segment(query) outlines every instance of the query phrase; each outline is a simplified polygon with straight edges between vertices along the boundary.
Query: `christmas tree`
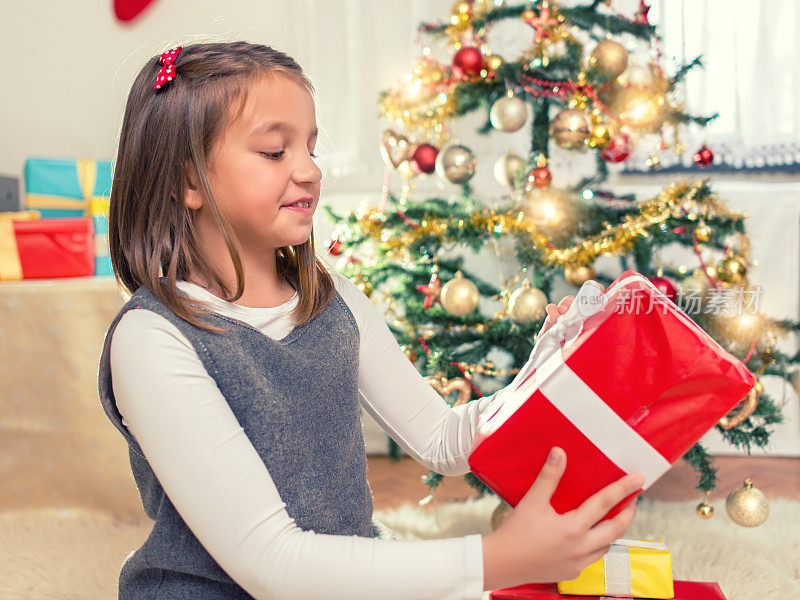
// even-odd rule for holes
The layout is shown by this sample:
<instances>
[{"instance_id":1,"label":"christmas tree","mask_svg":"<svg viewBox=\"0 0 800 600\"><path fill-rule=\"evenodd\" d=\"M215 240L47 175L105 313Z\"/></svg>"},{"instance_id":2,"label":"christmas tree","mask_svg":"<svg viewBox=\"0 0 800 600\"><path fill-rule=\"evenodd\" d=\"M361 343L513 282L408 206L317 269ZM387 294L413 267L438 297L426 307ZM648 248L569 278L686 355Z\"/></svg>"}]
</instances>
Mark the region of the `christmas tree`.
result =
<instances>
[{"instance_id":1,"label":"christmas tree","mask_svg":"<svg viewBox=\"0 0 800 600\"><path fill-rule=\"evenodd\" d=\"M390 328L416 367L444 397L458 389L457 403L471 401L508 384L526 361L544 320L546 303L560 301L559 285L579 286L590 278L607 285L626 268L641 272L756 375L786 378L798 389L798 356L780 351L778 342L800 330L800 323L774 320L758 311L756 291L747 278L752 269L744 215L728 209L707 178L672 182L652 199L614 193L608 186L609 167L624 162L636 147L653 147L647 166L658 170L661 151L686 152L679 138L683 127L705 127L716 115L693 115L680 101L680 85L688 71L702 66L700 57L665 73L658 36L642 0L635 15L619 14L611 1L565 6L546 0L511 5L502 0L456 1L448 22L420 24L418 38L423 48L418 61L397 84L379 95L380 116L388 122L380 148L388 168L380 201L343 216L325 207L336 226L326 246L332 255L342 255L338 268L375 301L374 291L380 290ZM478 165L475 152L452 135L450 125L470 114L486 119L476 132L484 137L530 131L527 157L511 151L498 156L492 166L499 194L478 194L470 183ZM773 425L783 420L778 407L760 383L717 427L731 445L740 449L767 446ZM714 459L699 442L683 456L698 474L697 489L706 493L716 487ZM498 26L512 22L528 34L522 51L511 57L492 52L504 41L493 36ZM465 257L488 248L496 253L498 282L484 279L472 270ZM446 193L423 198L412 193L414 180L438 176ZM691 260L675 265L660 261L662 247L678 245L691 252ZM576 163L586 171L577 182L553 175L552 162L557 157L575 172ZM713 163L713 151L705 144L693 154L698 168ZM464 477L482 494L492 491L471 473ZM617 260L615 272L595 270L595 262ZM433 491L443 476L431 471L423 479ZM399 196L390 187L394 171L403 179ZM389 454L397 460L400 448L389 438ZM498 352L506 367L487 357ZM484 307L494 302L499 309L492 315Z\"/></svg>"}]
</instances>

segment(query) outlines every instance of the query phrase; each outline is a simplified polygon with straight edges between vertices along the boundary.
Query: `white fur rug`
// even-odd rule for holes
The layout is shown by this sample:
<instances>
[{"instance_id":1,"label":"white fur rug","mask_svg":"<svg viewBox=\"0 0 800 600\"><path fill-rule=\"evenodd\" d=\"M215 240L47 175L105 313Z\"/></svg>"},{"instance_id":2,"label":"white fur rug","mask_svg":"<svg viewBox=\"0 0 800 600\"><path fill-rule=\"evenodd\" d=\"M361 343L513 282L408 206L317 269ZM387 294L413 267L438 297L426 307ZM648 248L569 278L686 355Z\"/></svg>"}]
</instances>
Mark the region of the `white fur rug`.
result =
<instances>
[{"instance_id":1,"label":"white fur rug","mask_svg":"<svg viewBox=\"0 0 800 600\"><path fill-rule=\"evenodd\" d=\"M723 500L713 502L716 514L708 521L701 520L693 513L696 502L676 503L641 501L635 520L625 537L664 540L672 553L673 576L677 579L717 581L729 600L800 600L800 501L779 498L770 500L770 515L765 525L752 529L736 526L726 515ZM104 514L79 509L0 512L0 599L9 600L115 600L119 569L125 557L142 543L149 533L152 522L119 522ZM490 516L497 503L497 498L487 496L481 499L423 507L408 504L396 510L375 511L375 517L393 530L399 539L425 539L455 537L476 533L490 534Z\"/></svg>"}]
</instances>

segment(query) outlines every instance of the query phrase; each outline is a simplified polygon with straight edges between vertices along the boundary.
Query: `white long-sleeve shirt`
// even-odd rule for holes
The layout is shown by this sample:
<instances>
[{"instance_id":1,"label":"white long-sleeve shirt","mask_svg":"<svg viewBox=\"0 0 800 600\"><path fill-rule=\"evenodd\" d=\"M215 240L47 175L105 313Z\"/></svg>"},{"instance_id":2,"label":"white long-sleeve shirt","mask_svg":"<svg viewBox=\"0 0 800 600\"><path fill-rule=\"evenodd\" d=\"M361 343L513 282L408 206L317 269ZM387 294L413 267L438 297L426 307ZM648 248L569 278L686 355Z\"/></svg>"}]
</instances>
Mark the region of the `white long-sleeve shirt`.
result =
<instances>
[{"instance_id":1,"label":"white long-sleeve shirt","mask_svg":"<svg viewBox=\"0 0 800 600\"><path fill-rule=\"evenodd\" d=\"M254 598L408 600L481 599L483 587L483 556L481 534L443 540L403 541L321 534L300 529L291 518L266 467L186 337L172 323L150 310L132 309L121 318L111 340L111 365L114 396L124 424L135 438L176 510L216 562ZM470 471L467 463L479 416L502 392L452 408L430 387L402 351L376 307L355 284L331 269L335 286L355 317L360 332L359 377L360 404L406 452L426 467L445 475L461 475ZM254 309L225 301L194 284L180 280L179 289L194 298L205 301L209 309L247 323L275 339L282 339L293 328L289 314L298 301L298 294L280 306Z\"/></svg>"}]
</instances>

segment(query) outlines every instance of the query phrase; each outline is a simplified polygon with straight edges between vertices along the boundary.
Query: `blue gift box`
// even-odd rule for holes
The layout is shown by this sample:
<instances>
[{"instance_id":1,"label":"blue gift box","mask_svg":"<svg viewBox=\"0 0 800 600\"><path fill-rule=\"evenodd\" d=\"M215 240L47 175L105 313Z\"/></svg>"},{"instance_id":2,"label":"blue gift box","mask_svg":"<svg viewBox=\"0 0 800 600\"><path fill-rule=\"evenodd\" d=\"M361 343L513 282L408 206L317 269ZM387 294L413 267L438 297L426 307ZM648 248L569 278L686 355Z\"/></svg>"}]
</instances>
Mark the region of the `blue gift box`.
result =
<instances>
[{"instance_id":1,"label":"blue gift box","mask_svg":"<svg viewBox=\"0 0 800 600\"><path fill-rule=\"evenodd\" d=\"M93 214L92 217L94 225L95 268L94 276L108 276L113 275L112 265L111 264L108 245L108 212L104 214Z\"/></svg>"},{"instance_id":2,"label":"blue gift box","mask_svg":"<svg viewBox=\"0 0 800 600\"><path fill-rule=\"evenodd\" d=\"M88 159L38 158L28 158L25 163L24 169L25 191L25 209L38 210L43 218L76 217L92 216L94 222L95 232L95 276L113 275L108 250L108 205L112 183L113 161L97 161Z\"/></svg>"}]
</instances>

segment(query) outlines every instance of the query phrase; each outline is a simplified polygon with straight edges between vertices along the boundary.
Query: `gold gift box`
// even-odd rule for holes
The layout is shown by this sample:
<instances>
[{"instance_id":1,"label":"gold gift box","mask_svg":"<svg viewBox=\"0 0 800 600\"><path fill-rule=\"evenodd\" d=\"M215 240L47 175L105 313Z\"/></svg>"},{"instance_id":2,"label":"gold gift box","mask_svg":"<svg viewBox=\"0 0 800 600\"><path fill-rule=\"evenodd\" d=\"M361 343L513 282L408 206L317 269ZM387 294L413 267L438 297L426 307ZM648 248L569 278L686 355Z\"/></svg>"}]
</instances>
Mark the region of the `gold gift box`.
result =
<instances>
[{"instance_id":1,"label":"gold gift box","mask_svg":"<svg viewBox=\"0 0 800 600\"><path fill-rule=\"evenodd\" d=\"M584 569L576 579L558 582L558 593L569 595L609 596L629 598L673 599L674 595L670 553L662 540L642 540L621 538L614 541L609 552L604 556Z\"/></svg>"}]
</instances>

